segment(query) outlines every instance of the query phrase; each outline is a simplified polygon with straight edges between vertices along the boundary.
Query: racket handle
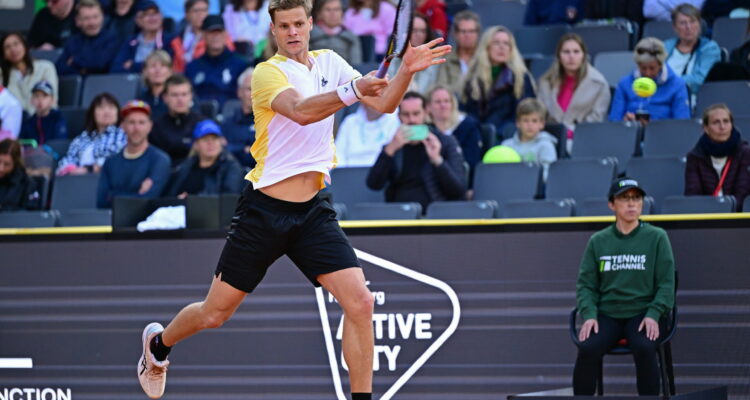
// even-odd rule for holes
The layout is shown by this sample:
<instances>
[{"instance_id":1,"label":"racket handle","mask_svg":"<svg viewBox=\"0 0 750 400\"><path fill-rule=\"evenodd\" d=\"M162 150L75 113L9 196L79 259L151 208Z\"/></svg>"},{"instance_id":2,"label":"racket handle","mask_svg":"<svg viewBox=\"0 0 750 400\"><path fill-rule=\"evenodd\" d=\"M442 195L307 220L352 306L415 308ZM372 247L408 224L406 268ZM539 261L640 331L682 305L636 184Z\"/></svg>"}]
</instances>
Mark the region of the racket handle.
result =
<instances>
[{"instance_id":1,"label":"racket handle","mask_svg":"<svg viewBox=\"0 0 750 400\"><path fill-rule=\"evenodd\" d=\"M390 57L386 57L381 63L379 68L375 75L377 78L381 78L381 79L385 77L388 69L390 65L392 58Z\"/></svg>"}]
</instances>

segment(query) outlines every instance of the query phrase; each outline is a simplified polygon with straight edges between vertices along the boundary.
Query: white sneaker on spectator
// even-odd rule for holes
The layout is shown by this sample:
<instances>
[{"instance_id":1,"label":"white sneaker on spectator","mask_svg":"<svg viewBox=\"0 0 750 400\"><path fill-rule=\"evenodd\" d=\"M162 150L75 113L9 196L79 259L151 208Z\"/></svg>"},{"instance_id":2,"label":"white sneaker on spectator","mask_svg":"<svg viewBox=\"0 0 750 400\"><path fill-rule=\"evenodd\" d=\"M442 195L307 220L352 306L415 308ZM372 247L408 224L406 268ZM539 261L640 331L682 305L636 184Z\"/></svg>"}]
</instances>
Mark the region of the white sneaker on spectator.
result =
<instances>
[{"instance_id":1,"label":"white sneaker on spectator","mask_svg":"<svg viewBox=\"0 0 750 400\"><path fill-rule=\"evenodd\" d=\"M164 330L161 324L154 322L146 326L142 334L143 352L137 366L138 378L142 388L149 398L156 399L161 398L164 392L165 388L167 368L169 364L169 360L157 361L150 349L150 343L153 338Z\"/></svg>"}]
</instances>

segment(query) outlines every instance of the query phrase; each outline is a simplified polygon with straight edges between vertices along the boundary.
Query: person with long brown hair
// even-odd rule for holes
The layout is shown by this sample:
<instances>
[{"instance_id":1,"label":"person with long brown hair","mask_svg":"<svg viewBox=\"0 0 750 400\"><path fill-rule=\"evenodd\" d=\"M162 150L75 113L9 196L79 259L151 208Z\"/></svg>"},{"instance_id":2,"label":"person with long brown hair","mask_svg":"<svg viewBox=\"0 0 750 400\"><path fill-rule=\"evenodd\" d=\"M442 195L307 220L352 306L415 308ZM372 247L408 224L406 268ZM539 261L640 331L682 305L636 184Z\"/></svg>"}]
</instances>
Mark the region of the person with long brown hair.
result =
<instances>
[{"instance_id":1,"label":"person with long brown hair","mask_svg":"<svg viewBox=\"0 0 750 400\"><path fill-rule=\"evenodd\" d=\"M503 132L503 128L508 124L513 124L515 110L519 102L525 98L535 96L534 84L521 55L512 32L504 26L494 26L488 28L482 36L478 47L470 64L469 71L464 79L461 99L464 111L476 118L481 122L494 124L499 134Z\"/></svg>"},{"instance_id":2,"label":"person with long brown hair","mask_svg":"<svg viewBox=\"0 0 750 400\"><path fill-rule=\"evenodd\" d=\"M392 4L385 0L351 0L348 8L344 15L344 26L356 35L360 36L365 35L372 35L375 39L375 53L378 55L384 55L387 49L388 39L392 29L396 14L396 9Z\"/></svg>"},{"instance_id":3,"label":"person with long brown hair","mask_svg":"<svg viewBox=\"0 0 750 400\"><path fill-rule=\"evenodd\" d=\"M21 145L17 141L10 139L0 140L0 212L18 210L29 210L39 208L40 195L36 188L34 180L29 177L25 170L22 155Z\"/></svg>"},{"instance_id":4,"label":"person with long brown hair","mask_svg":"<svg viewBox=\"0 0 750 400\"><path fill-rule=\"evenodd\" d=\"M577 33L567 33L560 37L555 53L555 60L550 68L539 80L537 97L544 105L548 112L548 122L564 124L568 131L568 145L570 146L576 124L586 122L601 122L606 118L611 96L608 83L601 73L592 66L587 60L588 52L583 40Z\"/></svg>"},{"instance_id":5,"label":"person with long brown hair","mask_svg":"<svg viewBox=\"0 0 750 400\"><path fill-rule=\"evenodd\" d=\"M1 82L20 103L26 112L30 114L34 112L34 108L31 103L32 88L41 81L48 81L56 94L58 91L58 75L53 63L47 60L35 59L31 56L29 46L24 36L19 32L9 32L0 41L0 70ZM53 105L57 107L57 100Z\"/></svg>"}]
</instances>

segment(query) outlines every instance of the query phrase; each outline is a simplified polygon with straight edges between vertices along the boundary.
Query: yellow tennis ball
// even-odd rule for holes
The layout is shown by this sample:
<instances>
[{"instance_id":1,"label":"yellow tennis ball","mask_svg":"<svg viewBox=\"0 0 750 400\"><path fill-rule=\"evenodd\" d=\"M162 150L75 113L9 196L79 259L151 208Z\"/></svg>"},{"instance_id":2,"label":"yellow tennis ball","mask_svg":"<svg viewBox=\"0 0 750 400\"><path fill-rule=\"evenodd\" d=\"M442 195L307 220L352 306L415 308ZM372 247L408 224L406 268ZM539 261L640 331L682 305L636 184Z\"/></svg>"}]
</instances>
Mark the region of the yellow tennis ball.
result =
<instances>
[{"instance_id":1,"label":"yellow tennis ball","mask_svg":"<svg viewBox=\"0 0 750 400\"><path fill-rule=\"evenodd\" d=\"M642 77L635 80L632 85L632 88L636 95L643 98L650 97L656 92L657 86L654 80L650 78L646 77Z\"/></svg>"},{"instance_id":2,"label":"yellow tennis ball","mask_svg":"<svg viewBox=\"0 0 750 400\"><path fill-rule=\"evenodd\" d=\"M522 161L521 157L513 148L506 146L499 145L493 147L487 151L483 158L483 163L517 163Z\"/></svg>"}]
</instances>

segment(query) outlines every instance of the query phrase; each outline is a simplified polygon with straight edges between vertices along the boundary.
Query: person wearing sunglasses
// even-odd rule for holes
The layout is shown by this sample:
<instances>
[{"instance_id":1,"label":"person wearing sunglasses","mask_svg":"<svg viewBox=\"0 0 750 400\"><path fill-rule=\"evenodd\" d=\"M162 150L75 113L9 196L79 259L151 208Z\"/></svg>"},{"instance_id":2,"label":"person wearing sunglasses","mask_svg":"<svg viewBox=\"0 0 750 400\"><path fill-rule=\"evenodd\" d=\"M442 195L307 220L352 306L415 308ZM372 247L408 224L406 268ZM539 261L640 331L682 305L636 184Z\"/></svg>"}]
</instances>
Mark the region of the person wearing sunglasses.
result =
<instances>
[{"instance_id":1,"label":"person wearing sunglasses","mask_svg":"<svg viewBox=\"0 0 750 400\"><path fill-rule=\"evenodd\" d=\"M634 51L635 70L621 79L616 89L609 115L609 121L636 121L636 111L649 115L649 120L672 119L686 119L691 117L687 85L684 80L677 75L666 62L667 54L664 44L658 39L651 37L647 37L640 40L637 44ZM647 77L653 79L658 87L652 96L644 98L636 95L632 88L634 80L642 77Z\"/></svg>"}]
</instances>

